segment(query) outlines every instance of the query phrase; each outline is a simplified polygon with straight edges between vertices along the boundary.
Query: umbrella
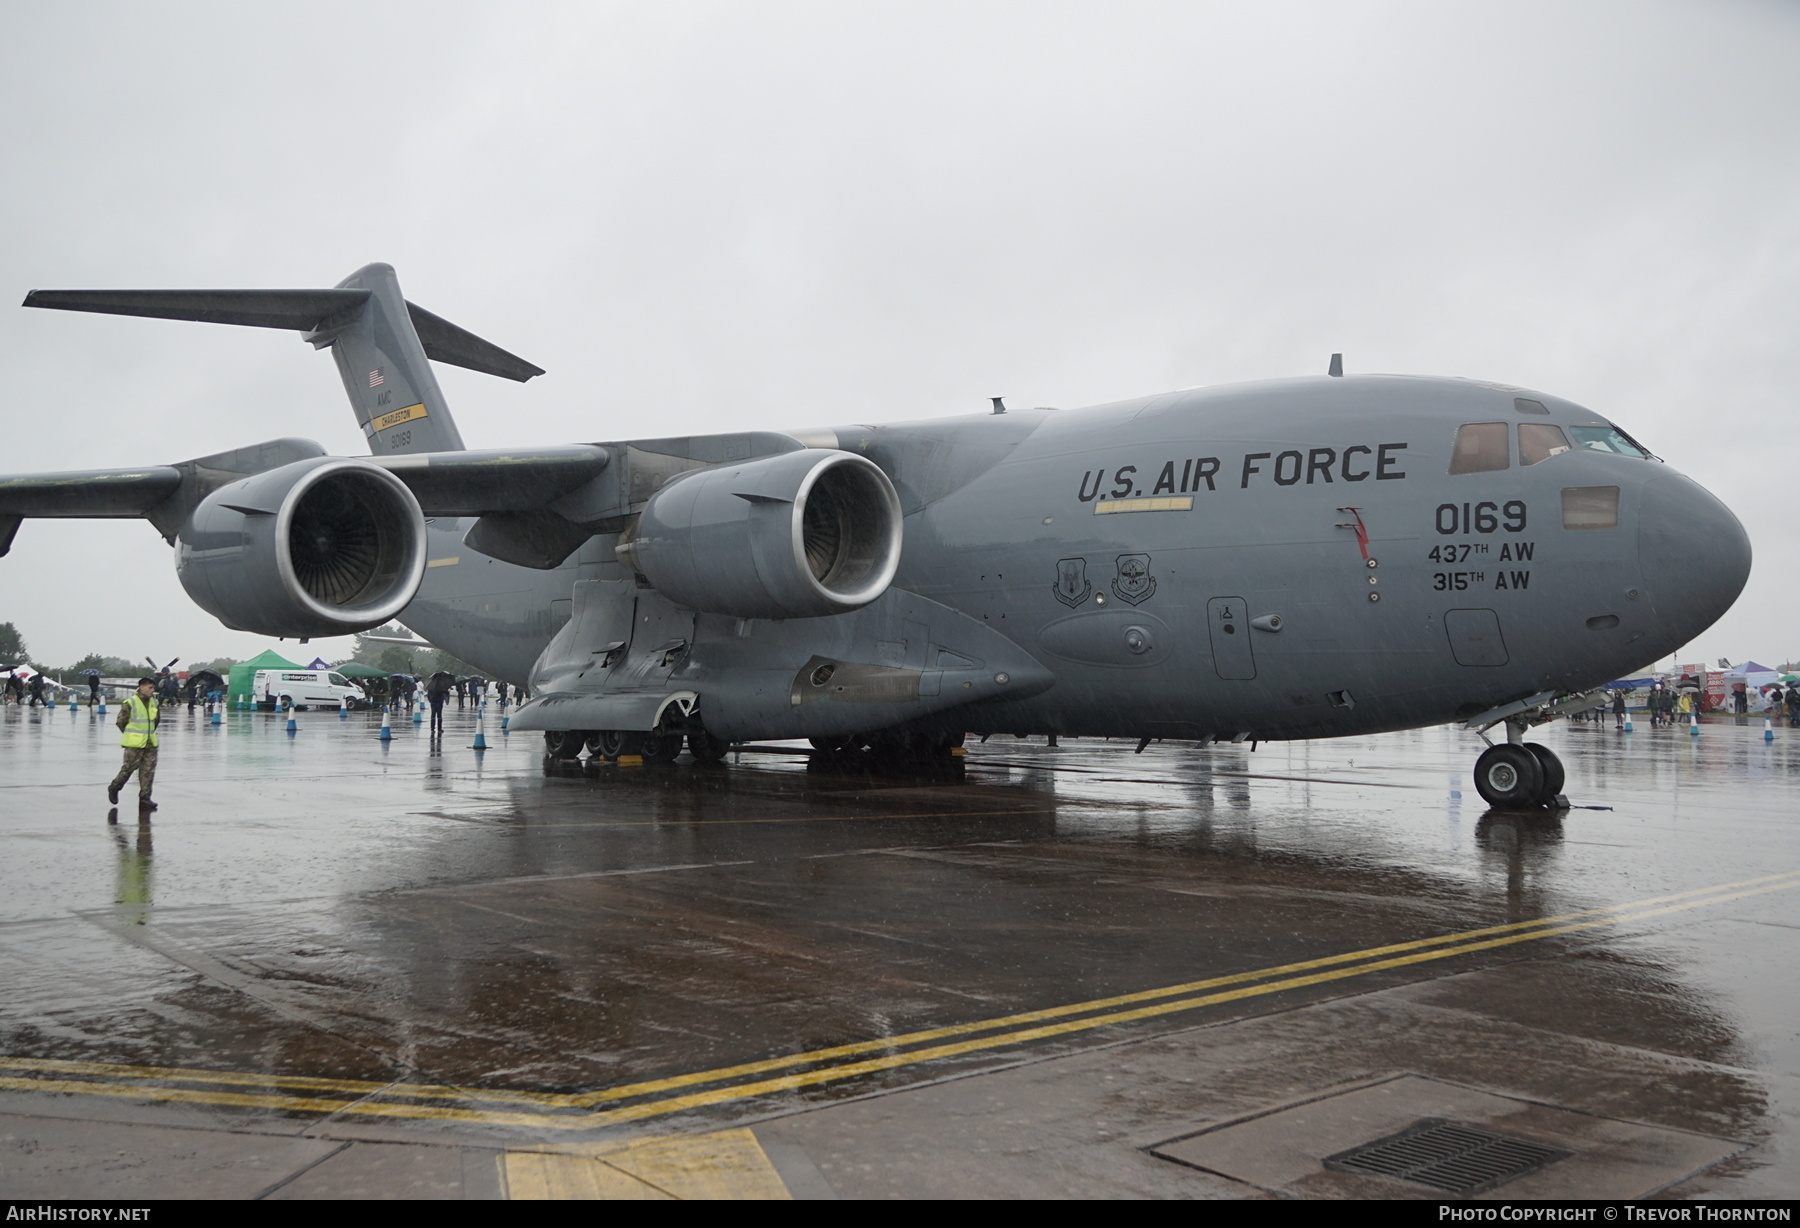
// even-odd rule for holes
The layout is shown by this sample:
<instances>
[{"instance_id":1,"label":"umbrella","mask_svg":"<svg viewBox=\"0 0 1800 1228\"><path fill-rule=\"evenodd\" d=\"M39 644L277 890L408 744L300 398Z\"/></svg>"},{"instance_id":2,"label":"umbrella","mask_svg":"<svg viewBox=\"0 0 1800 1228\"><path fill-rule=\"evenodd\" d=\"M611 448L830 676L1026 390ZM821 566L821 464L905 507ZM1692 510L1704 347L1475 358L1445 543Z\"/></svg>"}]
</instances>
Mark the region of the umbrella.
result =
<instances>
[{"instance_id":1,"label":"umbrella","mask_svg":"<svg viewBox=\"0 0 1800 1228\"><path fill-rule=\"evenodd\" d=\"M90 668L79 671L79 676L86 676L99 677L103 675L101 670Z\"/></svg>"}]
</instances>

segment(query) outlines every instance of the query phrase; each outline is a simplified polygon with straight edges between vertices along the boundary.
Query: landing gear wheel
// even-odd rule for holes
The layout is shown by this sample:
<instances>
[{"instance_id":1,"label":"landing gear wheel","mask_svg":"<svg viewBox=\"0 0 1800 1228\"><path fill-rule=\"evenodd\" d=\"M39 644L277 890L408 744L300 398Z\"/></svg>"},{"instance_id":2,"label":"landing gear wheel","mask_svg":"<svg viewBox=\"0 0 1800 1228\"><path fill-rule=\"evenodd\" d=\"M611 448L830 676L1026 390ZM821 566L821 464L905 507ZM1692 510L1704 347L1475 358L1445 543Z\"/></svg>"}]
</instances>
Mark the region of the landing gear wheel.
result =
<instances>
[{"instance_id":1,"label":"landing gear wheel","mask_svg":"<svg viewBox=\"0 0 1800 1228\"><path fill-rule=\"evenodd\" d=\"M1474 772L1476 788L1488 805L1501 809L1519 810L1539 806L1544 780L1544 773L1537 756L1524 745L1504 744L1490 747L1478 759Z\"/></svg>"},{"instance_id":2,"label":"landing gear wheel","mask_svg":"<svg viewBox=\"0 0 1800 1228\"><path fill-rule=\"evenodd\" d=\"M573 760L578 759L585 743L585 734L581 731L545 731L546 752L550 758L562 760Z\"/></svg>"},{"instance_id":3,"label":"landing gear wheel","mask_svg":"<svg viewBox=\"0 0 1800 1228\"><path fill-rule=\"evenodd\" d=\"M682 749L683 738L680 734L661 730L654 730L641 735L642 739L638 752L646 763L666 764L674 761Z\"/></svg>"},{"instance_id":4,"label":"landing gear wheel","mask_svg":"<svg viewBox=\"0 0 1800 1228\"><path fill-rule=\"evenodd\" d=\"M697 761L704 764L716 764L722 761L730 748L730 744L725 740L702 730L689 733L686 738L688 749Z\"/></svg>"},{"instance_id":5,"label":"landing gear wheel","mask_svg":"<svg viewBox=\"0 0 1800 1228\"><path fill-rule=\"evenodd\" d=\"M1564 790L1566 778L1564 768L1558 756L1547 747L1537 743L1526 743L1524 747L1536 757L1542 772L1543 781L1538 797L1538 804L1548 807L1555 807L1557 798Z\"/></svg>"},{"instance_id":6,"label":"landing gear wheel","mask_svg":"<svg viewBox=\"0 0 1800 1228\"><path fill-rule=\"evenodd\" d=\"M623 752L626 735L618 731L597 731L590 735L588 744L591 756L614 762Z\"/></svg>"}]
</instances>

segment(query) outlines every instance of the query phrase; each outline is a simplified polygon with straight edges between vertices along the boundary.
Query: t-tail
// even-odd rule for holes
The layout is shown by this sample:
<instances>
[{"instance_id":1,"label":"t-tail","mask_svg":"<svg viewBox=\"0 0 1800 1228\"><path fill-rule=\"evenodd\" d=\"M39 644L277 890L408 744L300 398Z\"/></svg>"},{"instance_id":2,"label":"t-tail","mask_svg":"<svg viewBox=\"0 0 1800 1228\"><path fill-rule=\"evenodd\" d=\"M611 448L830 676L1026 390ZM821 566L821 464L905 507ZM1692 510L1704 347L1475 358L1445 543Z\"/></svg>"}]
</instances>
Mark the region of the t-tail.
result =
<instances>
[{"instance_id":1,"label":"t-tail","mask_svg":"<svg viewBox=\"0 0 1800 1228\"><path fill-rule=\"evenodd\" d=\"M404 299L393 267L381 262L362 267L332 289L222 290L120 290L34 291L25 298L24 306L296 330L317 348L330 348L359 423L374 455L464 450L464 445L428 359L522 382L544 372L537 367Z\"/></svg>"}]
</instances>

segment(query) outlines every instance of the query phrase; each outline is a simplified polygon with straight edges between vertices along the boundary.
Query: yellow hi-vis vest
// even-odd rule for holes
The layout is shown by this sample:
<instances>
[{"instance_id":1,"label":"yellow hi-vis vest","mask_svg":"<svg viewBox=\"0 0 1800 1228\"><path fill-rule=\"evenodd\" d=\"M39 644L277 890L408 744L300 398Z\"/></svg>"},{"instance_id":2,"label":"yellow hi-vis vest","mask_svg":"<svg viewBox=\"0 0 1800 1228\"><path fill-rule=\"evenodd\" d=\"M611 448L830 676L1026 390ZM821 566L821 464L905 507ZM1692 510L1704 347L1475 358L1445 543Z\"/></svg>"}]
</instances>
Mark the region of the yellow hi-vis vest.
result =
<instances>
[{"instance_id":1,"label":"yellow hi-vis vest","mask_svg":"<svg viewBox=\"0 0 1800 1228\"><path fill-rule=\"evenodd\" d=\"M158 743L155 725L159 709L155 699L146 701L134 694L127 699L128 720L121 739L121 747L129 748L157 747Z\"/></svg>"}]
</instances>

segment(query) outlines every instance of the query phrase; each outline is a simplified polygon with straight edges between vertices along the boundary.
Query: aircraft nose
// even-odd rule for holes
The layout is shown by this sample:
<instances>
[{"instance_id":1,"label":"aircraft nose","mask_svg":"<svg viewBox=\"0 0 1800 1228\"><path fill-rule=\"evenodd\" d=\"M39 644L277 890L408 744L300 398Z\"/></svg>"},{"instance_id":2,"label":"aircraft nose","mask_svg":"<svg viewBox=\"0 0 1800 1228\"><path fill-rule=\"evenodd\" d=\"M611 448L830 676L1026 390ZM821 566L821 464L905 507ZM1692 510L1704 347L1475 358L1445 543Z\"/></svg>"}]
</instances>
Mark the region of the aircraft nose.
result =
<instances>
[{"instance_id":1,"label":"aircraft nose","mask_svg":"<svg viewBox=\"0 0 1800 1228\"><path fill-rule=\"evenodd\" d=\"M1705 488L1681 474L1671 474L1653 479L1642 489L1638 534L1640 568L1651 604L1681 643L1701 633L1727 611L1744 588L1750 572L1752 553L1748 535L1734 514Z\"/></svg>"}]
</instances>

